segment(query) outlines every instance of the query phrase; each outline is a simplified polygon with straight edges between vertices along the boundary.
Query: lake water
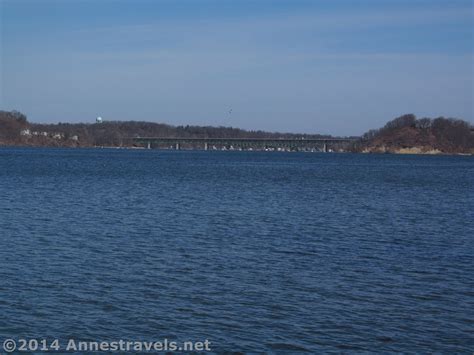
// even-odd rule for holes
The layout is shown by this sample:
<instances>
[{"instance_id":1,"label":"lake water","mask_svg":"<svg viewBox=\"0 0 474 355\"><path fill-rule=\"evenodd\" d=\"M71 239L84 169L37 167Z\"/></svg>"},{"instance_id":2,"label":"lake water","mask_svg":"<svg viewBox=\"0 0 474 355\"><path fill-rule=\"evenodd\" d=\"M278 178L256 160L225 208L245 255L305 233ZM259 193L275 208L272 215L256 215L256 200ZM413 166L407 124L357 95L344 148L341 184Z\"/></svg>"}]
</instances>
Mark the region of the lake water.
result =
<instances>
[{"instance_id":1,"label":"lake water","mask_svg":"<svg viewBox=\"0 0 474 355\"><path fill-rule=\"evenodd\" d=\"M78 149L29 149L1 148L0 159L0 342L7 338L100 340L195 341L209 340L213 352L311 353L336 351L473 353L474 348L473 327L474 313L474 157L459 156L412 156L292 153Z\"/></svg>"}]
</instances>

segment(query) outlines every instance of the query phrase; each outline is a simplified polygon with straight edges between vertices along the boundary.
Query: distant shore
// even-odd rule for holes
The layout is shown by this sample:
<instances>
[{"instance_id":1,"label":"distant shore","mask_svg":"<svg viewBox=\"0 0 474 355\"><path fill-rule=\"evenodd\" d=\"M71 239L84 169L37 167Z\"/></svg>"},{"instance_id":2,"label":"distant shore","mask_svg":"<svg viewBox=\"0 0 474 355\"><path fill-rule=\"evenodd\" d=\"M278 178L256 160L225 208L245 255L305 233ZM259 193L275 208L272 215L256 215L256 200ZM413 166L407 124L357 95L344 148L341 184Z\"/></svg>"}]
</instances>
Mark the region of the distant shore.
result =
<instances>
[{"instance_id":1,"label":"distant shore","mask_svg":"<svg viewBox=\"0 0 474 355\"><path fill-rule=\"evenodd\" d=\"M390 121L382 128L368 131L361 137L337 137L321 134L267 132L263 131L252 131L229 127L195 126L174 126L162 123L135 121L105 121L101 119L94 123L73 123L41 124L29 122L24 114L16 111L0 111L0 146L43 147L84 148L103 147L140 149L146 143L149 148L162 149L187 149L203 150L203 140L209 140L204 149L215 150L277 151L313 151L397 154L424 154L428 155L451 154L474 155L474 129L471 124L463 120L440 117L434 119L426 118L418 119L411 114L401 116ZM310 141L331 141L330 147L324 144L305 144ZM150 143L139 137L159 137ZM294 144L281 144L280 140L296 142ZM212 141L220 140L218 144L211 144ZM241 142L233 144L236 140ZM175 143L170 144L174 139Z\"/></svg>"}]
</instances>

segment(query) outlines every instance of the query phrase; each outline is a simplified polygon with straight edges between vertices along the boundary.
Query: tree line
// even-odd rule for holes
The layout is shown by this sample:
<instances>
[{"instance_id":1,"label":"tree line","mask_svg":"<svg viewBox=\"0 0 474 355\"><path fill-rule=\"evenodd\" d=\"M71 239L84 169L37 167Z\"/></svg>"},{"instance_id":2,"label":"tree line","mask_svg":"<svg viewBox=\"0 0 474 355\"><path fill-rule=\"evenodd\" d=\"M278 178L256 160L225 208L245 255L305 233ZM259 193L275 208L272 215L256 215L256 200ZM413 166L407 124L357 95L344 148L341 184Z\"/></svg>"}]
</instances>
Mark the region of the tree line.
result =
<instances>
[{"instance_id":1,"label":"tree line","mask_svg":"<svg viewBox=\"0 0 474 355\"><path fill-rule=\"evenodd\" d=\"M361 149L379 146L384 146L394 148L424 147L438 150L442 152L451 153L474 153L474 128L467 122L459 119L440 117L432 119L430 118L422 118L418 119L414 114L407 114L396 118L386 123L382 128L378 129L370 130L363 135L361 140L357 145L357 149Z\"/></svg>"},{"instance_id":2,"label":"tree line","mask_svg":"<svg viewBox=\"0 0 474 355\"><path fill-rule=\"evenodd\" d=\"M231 127L198 126L190 125L175 126L167 124L141 121L107 121L100 123L69 123L47 124L32 123L28 122L26 116L16 111L10 112L0 110L0 144L10 143L36 145L69 146L128 146L133 144L131 138L139 137L204 138L295 138L299 139L314 138L329 138L329 135L268 132L260 130L247 130ZM29 130L28 135L23 132ZM55 135L61 138L54 138Z\"/></svg>"}]
</instances>

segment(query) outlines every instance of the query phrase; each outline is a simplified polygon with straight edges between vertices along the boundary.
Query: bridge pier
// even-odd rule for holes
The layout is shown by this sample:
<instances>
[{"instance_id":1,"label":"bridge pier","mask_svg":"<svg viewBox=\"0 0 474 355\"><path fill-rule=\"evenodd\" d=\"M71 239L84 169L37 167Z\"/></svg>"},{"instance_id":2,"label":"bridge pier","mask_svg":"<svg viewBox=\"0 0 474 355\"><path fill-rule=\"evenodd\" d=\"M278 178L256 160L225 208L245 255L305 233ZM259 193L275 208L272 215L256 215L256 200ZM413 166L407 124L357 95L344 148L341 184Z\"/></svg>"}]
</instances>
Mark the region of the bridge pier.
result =
<instances>
[{"instance_id":1,"label":"bridge pier","mask_svg":"<svg viewBox=\"0 0 474 355\"><path fill-rule=\"evenodd\" d=\"M327 142L324 142L323 150L326 154L328 151Z\"/></svg>"}]
</instances>

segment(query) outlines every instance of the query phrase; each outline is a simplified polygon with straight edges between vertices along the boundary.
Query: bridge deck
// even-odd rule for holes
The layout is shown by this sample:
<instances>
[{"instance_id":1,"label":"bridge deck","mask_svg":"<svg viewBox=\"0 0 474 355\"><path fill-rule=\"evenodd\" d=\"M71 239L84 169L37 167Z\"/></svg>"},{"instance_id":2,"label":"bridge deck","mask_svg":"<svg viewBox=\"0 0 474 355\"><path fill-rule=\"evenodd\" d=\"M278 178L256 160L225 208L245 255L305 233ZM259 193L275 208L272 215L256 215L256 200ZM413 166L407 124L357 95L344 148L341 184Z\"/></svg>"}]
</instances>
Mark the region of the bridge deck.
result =
<instances>
[{"instance_id":1,"label":"bridge deck","mask_svg":"<svg viewBox=\"0 0 474 355\"><path fill-rule=\"evenodd\" d=\"M235 147L246 148L276 148L301 149L317 149L323 151L328 151L328 144L341 144L353 142L356 138L303 138L299 139L291 138L207 138L163 137L135 137L130 139L135 143L142 144L150 148L154 145L174 145L176 149L180 149L182 145L200 145L206 150L213 146Z\"/></svg>"},{"instance_id":2,"label":"bridge deck","mask_svg":"<svg viewBox=\"0 0 474 355\"><path fill-rule=\"evenodd\" d=\"M258 143L267 142L290 143L302 143L347 142L351 142L357 140L357 138L304 138L300 139L288 138L195 138L173 137L133 137L132 140L136 142L172 142L195 143L200 143L207 142L211 143L216 142L216 143L227 142L241 142Z\"/></svg>"}]
</instances>

